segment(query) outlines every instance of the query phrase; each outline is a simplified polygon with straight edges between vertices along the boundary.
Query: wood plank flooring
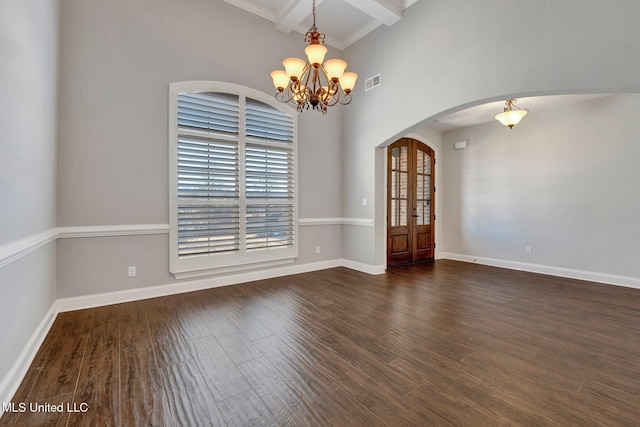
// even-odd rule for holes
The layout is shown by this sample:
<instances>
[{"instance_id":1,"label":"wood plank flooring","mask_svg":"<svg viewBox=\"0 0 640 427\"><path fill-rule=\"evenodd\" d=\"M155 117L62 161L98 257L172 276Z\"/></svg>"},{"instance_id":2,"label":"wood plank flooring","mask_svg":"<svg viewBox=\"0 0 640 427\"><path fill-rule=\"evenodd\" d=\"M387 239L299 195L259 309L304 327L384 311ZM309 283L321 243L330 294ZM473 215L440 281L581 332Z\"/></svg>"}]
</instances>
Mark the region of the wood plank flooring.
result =
<instances>
[{"instance_id":1,"label":"wood plank flooring","mask_svg":"<svg viewBox=\"0 0 640 427\"><path fill-rule=\"evenodd\" d=\"M640 426L640 290L578 281L443 260L430 264L392 269L383 275L373 276L341 268L62 314L57 318L12 402L65 404L64 412L5 413L0 422L2 426L422 426L546 425L569 426ZM67 412L67 404L80 408L88 407L88 411Z\"/></svg>"}]
</instances>

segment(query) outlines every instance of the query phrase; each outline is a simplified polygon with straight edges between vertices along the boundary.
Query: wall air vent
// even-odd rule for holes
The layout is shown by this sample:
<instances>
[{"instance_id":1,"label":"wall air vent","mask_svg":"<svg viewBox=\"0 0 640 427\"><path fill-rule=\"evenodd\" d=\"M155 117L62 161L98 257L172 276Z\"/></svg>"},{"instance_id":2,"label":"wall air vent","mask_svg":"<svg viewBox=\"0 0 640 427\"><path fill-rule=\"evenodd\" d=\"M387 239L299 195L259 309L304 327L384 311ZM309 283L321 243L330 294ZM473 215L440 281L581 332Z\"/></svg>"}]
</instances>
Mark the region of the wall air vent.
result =
<instances>
[{"instance_id":1,"label":"wall air vent","mask_svg":"<svg viewBox=\"0 0 640 427\"><path fill-rule=\"evenodd\" d=\"M378 74L365 80L365 91L368 91L378 86L380 86L381 82L381 76L382 75Z\"/></svg>"}]
</instances>

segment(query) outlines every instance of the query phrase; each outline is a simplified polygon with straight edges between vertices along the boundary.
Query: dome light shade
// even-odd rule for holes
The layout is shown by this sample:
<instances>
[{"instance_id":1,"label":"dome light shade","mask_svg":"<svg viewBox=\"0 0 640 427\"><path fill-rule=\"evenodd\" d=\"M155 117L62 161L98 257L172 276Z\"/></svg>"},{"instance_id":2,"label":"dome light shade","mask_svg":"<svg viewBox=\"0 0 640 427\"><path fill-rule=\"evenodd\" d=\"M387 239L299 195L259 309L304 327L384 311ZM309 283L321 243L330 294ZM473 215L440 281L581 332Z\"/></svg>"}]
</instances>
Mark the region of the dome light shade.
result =
<instances>
[{"instance_id":1,"label":"dome light shade","mask_svg":"<svg viewBox=\"0 0 640 427\"><path fill-rule=\"evenodd\" d=\"M347 66L347 62L341 59L330 59L325 62L324 67L328 77L331 81L335 79L338 80L342 77Z\"/></svg>"},{"instance_id":2,"label":"dome light shade","mask_svg":"<svg viewBox=\"0 0 640 427\"><path fill-rule=\"evenodd\" d=\"M353 89L355 86L356 81L358 77L358 74L353 72L345 72L341 78L340 79L340 84L343 89L346 93L350 93Z\"/></svg>"},{"instance_id":3,"label":"dome light shade","mask_svg":"<svg viewBox=\"0 0 640 427\"><path fill-rule=\"evenodd\" d=\"M315 67L317 67L321 65L327 52L327 48L323 45L319 44L309 44L305 49L305 54L307 55L309 63Z\"/></svg>"},{"instance_id":4,"label":"dome light shade","mask_svg":"<svg viewBox=\"0 0 640 427\"><path fill-rule=\"evenodd\" d=\"M290 80L289 76L287 74L284 70L276 70L271 73L271 78L272 76L274 86L280 91L284 90L287 86Z\"/></svg>"},{"instance_id":5,"label":"dome light shade","mask_svg":"<svg viewBox=\"0 0 640 427\"><path fill-rule=\"evenodd\" d=\"M495 116L495 119L505 126L506 126L512 129L514 125L518 124L528 113L528 109L521 109L513 105L518 101L515 99L510 99L505 102L506 106L503 112Z\"/></svg>"},{"instance_id":6,"label":"dome light shade","mask_svg":"<svg viewBox=\"0 0 640 427\"><path fill-rule=\"evenodd\" d=\"M299 58L286 58L283 62L286 72L289 78L293 81L297 81L303 75L303 71L305 67L306 63L305 61Z\"/></svg>"}]
</instances>

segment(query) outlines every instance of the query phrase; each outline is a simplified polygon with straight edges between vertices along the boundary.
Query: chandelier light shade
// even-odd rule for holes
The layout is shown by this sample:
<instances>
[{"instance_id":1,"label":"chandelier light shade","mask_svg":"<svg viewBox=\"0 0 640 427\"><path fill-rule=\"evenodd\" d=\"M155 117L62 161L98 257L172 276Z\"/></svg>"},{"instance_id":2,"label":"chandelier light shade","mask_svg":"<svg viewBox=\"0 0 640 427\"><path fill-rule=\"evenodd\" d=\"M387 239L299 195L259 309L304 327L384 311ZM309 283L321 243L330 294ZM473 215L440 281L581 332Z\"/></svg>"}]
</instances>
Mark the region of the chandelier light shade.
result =
<instances>
[{"instance_id":1,"label":"chandelier light shade","mask_svg":"<svg viewBox=\"0 0 640 427\"><path fill-rule=\"evenodd\" d=\"M496 115L494 118L504 125L512 129L514 125L518 124L528 113L528 109L521 109L514 104L518 101L515 99L510 99L505 102L504 112Z\"/></svg>"},{"instance_id":2,"label":"chandelier light shade","mask_svg":"<svg viewBox=\"0 0 640 427\"><path fill-rule=\"evenodd\" d=\"M305 36L305 40L308 44L305 50L306 60L298 58L286 58L283 62L284 70L276 70L271 73L272 80L277 91L275 98L280 102L293 104L299 113L310 108L326 114L328 107L338 104L346 105L352 101L351 93L355 86L358 75L353 72L345 72L348 63L340 58L324 60L328 50L324 45L325 34L317 32L316 21L316 2L313 0L313 24Z\"/></svg>"},{"instance_id":3,"label":"chandelier light shade","mask_svg":"<svg viewBox=\"0 0 640 427\"><path fill-rule=\"evenodd\" d=\"M297 58L286 58L283 62L286 72L287 76L289 77L291 81L298 81L302 74L306 64L304 60Z\"/></svg>"}]
</instances>

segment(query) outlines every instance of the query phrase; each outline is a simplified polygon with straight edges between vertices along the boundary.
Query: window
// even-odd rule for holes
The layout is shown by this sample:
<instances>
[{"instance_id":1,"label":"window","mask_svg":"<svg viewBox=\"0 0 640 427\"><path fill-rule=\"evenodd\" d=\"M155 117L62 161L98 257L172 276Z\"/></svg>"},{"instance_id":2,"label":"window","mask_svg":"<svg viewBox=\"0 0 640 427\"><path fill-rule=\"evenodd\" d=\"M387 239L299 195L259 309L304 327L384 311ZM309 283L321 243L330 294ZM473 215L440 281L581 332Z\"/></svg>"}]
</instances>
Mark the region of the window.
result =
<instances>
[{"instance_id":1,"label":"window","mask_svg":"<svg viewBox=\"0 0 640 427\"><path fill-rule=\"evenodd\" d=\"M293 261L298 254L296 174L297 118L294 110L276 101L271 96L240 86L215 82L183 82L170 85L170 263L171 272L178 277L188 277Z\"/></svg>"}]
</instances>

